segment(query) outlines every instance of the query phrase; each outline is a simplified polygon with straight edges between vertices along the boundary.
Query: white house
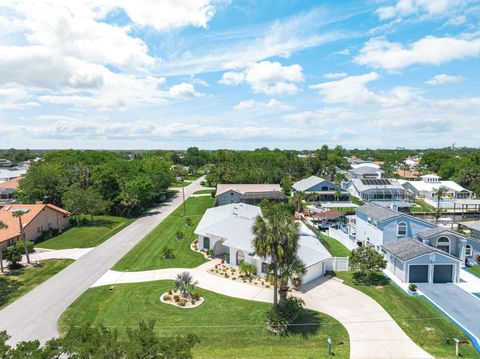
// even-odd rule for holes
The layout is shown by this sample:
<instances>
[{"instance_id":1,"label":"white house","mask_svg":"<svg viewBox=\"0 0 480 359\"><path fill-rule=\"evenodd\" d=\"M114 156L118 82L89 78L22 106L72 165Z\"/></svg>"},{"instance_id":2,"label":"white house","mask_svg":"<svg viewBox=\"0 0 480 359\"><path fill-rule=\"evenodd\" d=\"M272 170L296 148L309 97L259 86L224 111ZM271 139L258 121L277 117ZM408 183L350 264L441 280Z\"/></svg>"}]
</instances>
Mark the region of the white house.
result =
<instances>
[{"instance_id":1,"label":"white house","mask_svg":"<svg viewBox=\"0 0 480 359\"><path fill-rule=\"evenodd\" d=\"M297 182L292 185L292 192L299 192L308 194L313 193L318 195L318 201L323 202L349 201L350 197L349 192L337 185L323 178L314 175L307 178L301 180Z\"/></svg>"},{"instance_id":2,"label":"white house","mask_svg":"<svg viewBox=\"0 0 480 359\"><path fill-rule=\"evenodd\" d=\"M216 199L216 204L219 206L232 203L240 203L255 204L259 203L263 200L267 200L277 202L286 202L287 198L284 194L279 184L218 184L215 195Z\"/></svg>"},{"instance_id":3,"label":"white house","mask_svg":"<svg viewBox=\"0 0 480 359\"><path fill-rule=\"evenodd\" d=\"M251 229L255 219L261 212L260 207L242 203L230 204L208 209L205 213L195 230L199 243L199 248L204 249L214 250L216 255L227 255L230 259L230 265L237 266L243 262L254 264L257 268L257 275L265 275L267 263L263 262L256 254L252 244L254 237ZM307 268L307 272L303 279L304 284L323 275L327 269L327 263L332 257L325 247L319 241L315 234L302 224L301 228L298 255Z\"/></svg>"},{"instance_id":4,"label":"white house","mask_svg":"<svg viewBox=\"0 0 480 359\"><path fill-rule=\"evenodd\" d=\"M421 180L417 181L407 181L403 182L403 187L416 196L416 197L434 201L437 201L436 194L438 189L442 187L446 188L448 192L447 197L454 199L471 199L475 197L474 193L464 188L453 181L441 181L439 176L432 174L421 176Z\"/></svg>"}]
</instances>

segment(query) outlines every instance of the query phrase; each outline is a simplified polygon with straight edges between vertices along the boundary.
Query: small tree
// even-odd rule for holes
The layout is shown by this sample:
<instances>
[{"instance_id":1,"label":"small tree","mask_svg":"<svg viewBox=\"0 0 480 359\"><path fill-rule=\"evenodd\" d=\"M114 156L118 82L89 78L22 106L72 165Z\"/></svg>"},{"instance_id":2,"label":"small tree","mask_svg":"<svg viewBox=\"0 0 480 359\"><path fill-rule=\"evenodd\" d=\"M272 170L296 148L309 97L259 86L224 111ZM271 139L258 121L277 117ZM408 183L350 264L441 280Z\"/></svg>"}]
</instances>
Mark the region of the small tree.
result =
<instances>
[{"instance_id":1,"label":"small tree","mask_svg":"<svg viewBox=\"0 0 480 359\"><path fill-rule=\"evenodd\" d=\"M370 283L374 275L378 273L382 269L386 268L386 262L382 254L371 248L367 247L360 247L352 251L350 255L350 265L351 267L357 275L359 277L366 283Z\"/></svg>"},{"instance_id":2,"label":"small tree","mask_svg":"<svg viewBox=\"0 0 480 359\"><path fill-rule=\"evenodd\" d=\"M19 248L15 246L10 246L12 247L8 247L5 253L5 258L9 263L9 267L12 268L16 268L18 267L22 257L22 253L19 249Z\"/></svg>"},{"instance_id":3,"label":"small tree","mask_svg":"<svg viewBox=\"0 0 480 359\"><path fill-rule=\"evenodd\" d=\"M185 233L182 231L177 231L175 235L177 240L183 240L185 237Z\"/></svg>"},{"instance_id":4,"label":"small tree","mask_svg":"<svg viewBox=\"0 0 480 359\"><path fill-rule=\"evenodd\" d=\"M19 209L14 209L12 212L12 216L16 218L18 218L19 221L20 237L23 242L24 246L24 252L26 256L27 262L29 264L30 264L30 260L26 239L24 227L22 221L22 216L27 213L25 210Z\"/></svg>"},{"instance_id":5,"label":"small tree","mask_svg":"<svg viewBox=\"0 0 480 359\"><path fill-rule=\"evenodd\" d=\"M186 217L185 222L186 220L186 225L189 227L191 227L193 224L192 218L190 217Z\"/></svg>"},{"instance_id":6,"label":"small tree","mask_svg":"<svg viewBox=\"0 0 480 359\"><path fill-rule=\"evenodd\" d=\"M189 272L183 272L179 274L178 273L175 283L175 290L178 290L183 297L186 298L190 297L191 294L195 289L198 283L198 281L193 281L193 278Z\"/></svg>"},{"instance_id":7,"label":"small tree","mask_svg":"<svg viewBox=\"0 0 480 359\"><path fill-rule=\"evenodd\" d=\"M446 187L442 186L440 186L435 194L437 198L437 210L435 216L437 224L441 215L441 201L444 196L447 195L448 191L448 190Z\"/></svg>"},{"instance_id":8,"label":"small tree","mask_svg":"<svg viewBox=\"0 0 480 359\"><path fill-rule=\"evenodd\" d=\"M255 265L250 263L244 262L239 265L239 271L245 275L248 278L255 274L257 269Z\"/></svg>"}]
</instances>

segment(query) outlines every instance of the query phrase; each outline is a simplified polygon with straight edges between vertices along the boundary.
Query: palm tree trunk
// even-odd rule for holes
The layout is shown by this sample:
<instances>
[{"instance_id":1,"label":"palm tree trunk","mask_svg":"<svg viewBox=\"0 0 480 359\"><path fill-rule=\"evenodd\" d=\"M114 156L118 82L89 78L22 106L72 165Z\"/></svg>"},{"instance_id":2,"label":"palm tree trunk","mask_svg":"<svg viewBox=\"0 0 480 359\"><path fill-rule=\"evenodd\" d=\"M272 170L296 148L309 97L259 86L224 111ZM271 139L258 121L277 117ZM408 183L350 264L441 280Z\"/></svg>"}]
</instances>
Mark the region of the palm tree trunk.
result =
<instances>
[{"instance_id":1,"label":"palm tree trunk","mask_svg":"<svg viewBox=\"0 0 480 359\"><path fill-rule=\"evenodd\" d=\"M278 265L276 256L275 253L272 257L274 265L273 276L274 295L274 299L273 302L274 308L276 308L278 304Z\"/></svg>"},{"instance_id":2,"label":"palm tree trunk","mask_svg":"<svg viewBox=\"0 0 480 359\"><path fill-rule=\"evenodd\" d=\"M19 216L19 221L21 236L21 238L23 242L24 250L28 264L30 264L30 259L27 246L25 234L22 221L21 216Z\"/></svg>"},{"instance_id":3,"label":"palm tree trunk","mask_svg":"<svg viewBox=\"0 0 480 359\"><path fill-rule=\"evenodd\" d=\"M2 273L4 272L3 263L3 251L0 247L0 272Z\"/></svg>"}]
</instances>

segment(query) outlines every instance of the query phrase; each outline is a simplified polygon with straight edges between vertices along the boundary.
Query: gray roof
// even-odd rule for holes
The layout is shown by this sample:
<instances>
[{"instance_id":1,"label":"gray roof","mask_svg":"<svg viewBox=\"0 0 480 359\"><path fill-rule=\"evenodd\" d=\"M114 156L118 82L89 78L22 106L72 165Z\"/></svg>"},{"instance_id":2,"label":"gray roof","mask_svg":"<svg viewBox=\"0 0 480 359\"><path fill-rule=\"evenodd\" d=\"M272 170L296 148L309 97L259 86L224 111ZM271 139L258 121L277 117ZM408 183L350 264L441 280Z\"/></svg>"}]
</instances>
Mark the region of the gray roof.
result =
<instances>
[{"instance_id":1,"label":"gray roof","mask_svg":"<svg viewBox=\"0 0 480 359\"><path fill-rule=\"evenodd\" d=\"M480 221L472 221L470 222L461 222L462 225L468 228L476 231L480 231Z\"/></svg>"},{"instance_id":2,"label":"gray roof","mask_svg":"<svg viewBox=\"0 0 480 359\"><path fill-rule=\"evenodd\" d=\"M413 239L409 237L405 237L403 238L383 245L384 250L385 250L393 255L403 261L407 261L414 258L427 254L432 253L436 253L444 255L458 260L459 259L435 247L425 244L418 240Z\"/></svg>"},{"instance_id":3,"label":"gray roof","mask_svg":"<svg viewBox=\"0 0 480 359\"><path fill-rule=\"evenodd\" d=\"M419 232L418 231L418 235L425 238L428 237L441 233L445 232L449 232L450 231L446 228L435 226L437 227L430 228L426 230Z\"/></svg>"},{"instance_id":4,"label":"gray roof","mask_svg":"<svg viewBox=\"0 0 480 359\"><path fill-rule=\"evenodd\" d=\"M371 166L359 166L361 167L354 168L348 171L351 173L357 175L373 174L384 173L384 171L380 169L375 168Z\"/></svg>"},{"instance_id":5,"label":"gray roof","mask_svg":"<svg viewBox=\"0 0 480 359\"><path fill-rule=\"evenodd\" d=\"M365 214L378 220L382 221L404 215L402 213L398 212L386 207L381 206L374 203L370 202L356 209L356 211L359 211Z\"/></svg>"},{"instance_id":6,"label":"gray roof","mask_svg":"<svg viewBox=\"0 0 480 359\"><path fill-rule=\"evenodd\" d=\"M325 181L325 179L319 177L314 175L311 176L305 179L303 179L293 184L292 188L296 191L303 192L309 189L314 186L319 184Z\"/></svg>"},{"instance_id":7,"label":"gray roof","mask_svg":"<svg viewBox=\"0 0 480 359\"><path fill-rule=\"evenodd\" d=\"M370 190L376 190L380 191L384 190L392 192L392 191L397 192L406 192L405 188L396 180L392 179L388 179L389 184L381 184L383 185L375 184L366 184L361 182L366 180L358 179L351 179L347 185L354 185L358 192L362 192Z\"/></svg>"}]
</instances>

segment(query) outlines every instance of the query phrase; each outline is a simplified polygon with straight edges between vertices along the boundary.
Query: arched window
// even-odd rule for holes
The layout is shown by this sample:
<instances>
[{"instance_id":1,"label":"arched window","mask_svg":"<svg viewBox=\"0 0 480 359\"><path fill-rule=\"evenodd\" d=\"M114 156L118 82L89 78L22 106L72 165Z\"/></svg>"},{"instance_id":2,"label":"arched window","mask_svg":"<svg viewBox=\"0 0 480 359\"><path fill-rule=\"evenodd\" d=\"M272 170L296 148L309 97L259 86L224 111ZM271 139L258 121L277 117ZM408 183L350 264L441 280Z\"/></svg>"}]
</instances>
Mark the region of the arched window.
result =
<instances>
[{"instance_id":1,"label":"arched window","mask_svg":"<svg viewBox=\"0 0 480 359\"><path fill-rule=\"evenodd\" d=\"M472 257L473 252L472 250L472 246L468 244L466 246L466 256L468 257Z\"/></svg>"},{"instance_id":2,"label":"arched window","mask_svg":"<svg viewBox=\"0 0 480 359\"><path fill-rule=\"evenodd\" d=\"M440 237L437 241L437 248L442 250L448 253L450 253L450 239L446 237Z\"/></svg>"},{"instance_id":3,"label":"arched window","mask_svg":"<svg viewBox=\"0 0 480 359\"><path fill-rule=\"evenodd\" d=\"M398 225L397 231L397 235L400 236L406 236L407 234L407 224L404 222L400 222Z\"/></svg>"}]
</instances>

